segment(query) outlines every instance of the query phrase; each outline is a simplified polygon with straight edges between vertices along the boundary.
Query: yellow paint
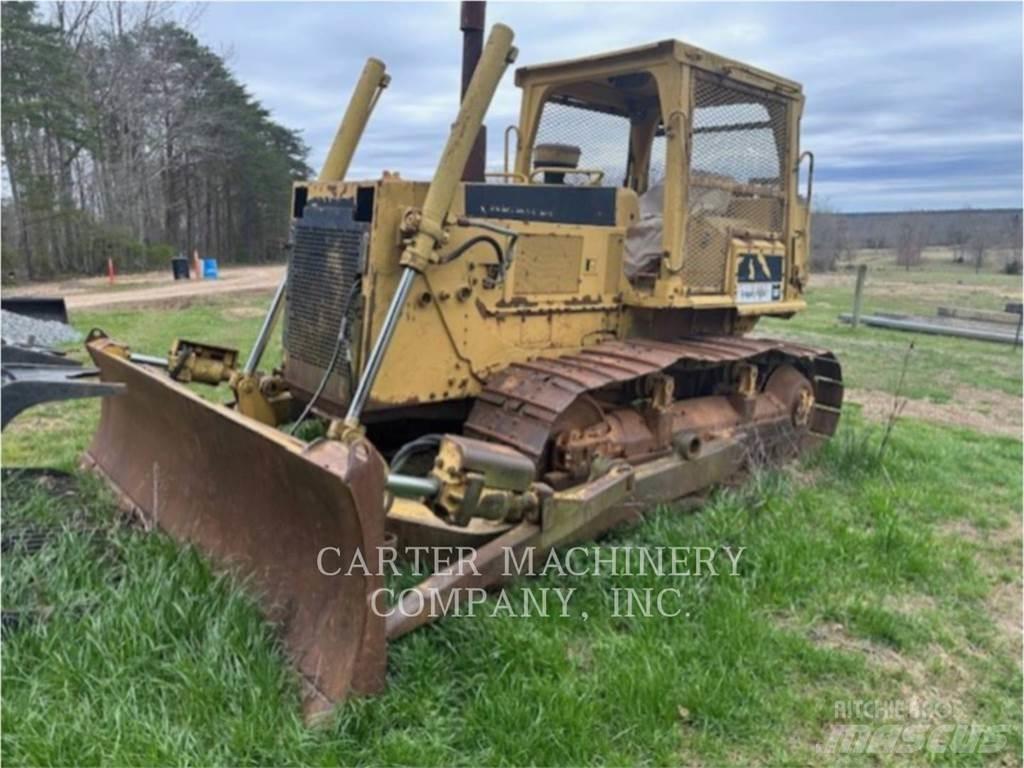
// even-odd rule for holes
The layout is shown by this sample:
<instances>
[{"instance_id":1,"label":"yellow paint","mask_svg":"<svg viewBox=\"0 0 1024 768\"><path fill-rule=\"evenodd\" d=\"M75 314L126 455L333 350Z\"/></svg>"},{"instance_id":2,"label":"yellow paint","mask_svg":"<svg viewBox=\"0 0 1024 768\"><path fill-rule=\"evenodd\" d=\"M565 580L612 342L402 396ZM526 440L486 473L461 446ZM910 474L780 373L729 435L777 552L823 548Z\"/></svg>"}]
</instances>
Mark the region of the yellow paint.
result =
<instances>
[{"instance_id":1,"label":"yellow paint","mask_svg":"<svg viewBox=\"0 0 1024 768\"><path fill-rule=\"evenodd\" d=\"M519 232L516 256L503 280L495 280L497 261L493 250L482 243L450 263L438 263L468 238L489 233L505 247L506 237L455 224L466 211L457 153L446 151L438 177L453 201L446 217L443 203L427 199L428 183L402 180L389 174L376 181L306 184L309 197L354 197L358 188L373 187L374 201L369 250L363 282L364 310L354 364L357 371L377 336L404 263L419 271L371 396L368 409L453 400L477 395L487 374L514 362L573 352L606 339L641 334L667 339L685 332L745 333L761 315L789 315L804 308L800 287L806 278L810 217L795 188L803 96L798 84L674 41L517 71L516 82L523 90L515 163L503 181L521 184L532 177L532 149L544 103L554 95L633 115L628 148L634 158L627 185L616 192L616 224L607 227L496 219L491 222ZM692 294L682 276L686 243L692 89L696 73L727 79L738 87L760 89L785 102L788 142L780 161L794 172L785 176L785 214L782 232L734 231L729 220L713 225L728 248L723 294ZM666 163L662 231L663 256L651 281L632 285L623 272L624 246L629 228L639 220L638 195L646 191L652 144L659 129L664 135ZM737 306L735 301L737 253L754 251L767 270L767 254L785 255L784 300L773 304ZM510 33L498 40L482 76L495 83L512 44ZM771 222L769 199L741 196L748 220ZM411 240L401 232L411 210L419 226ZM619 82L640 82L640 86L618 87ZM474 105L475 118L487 104Z\"/></svg>"}]
</instances>

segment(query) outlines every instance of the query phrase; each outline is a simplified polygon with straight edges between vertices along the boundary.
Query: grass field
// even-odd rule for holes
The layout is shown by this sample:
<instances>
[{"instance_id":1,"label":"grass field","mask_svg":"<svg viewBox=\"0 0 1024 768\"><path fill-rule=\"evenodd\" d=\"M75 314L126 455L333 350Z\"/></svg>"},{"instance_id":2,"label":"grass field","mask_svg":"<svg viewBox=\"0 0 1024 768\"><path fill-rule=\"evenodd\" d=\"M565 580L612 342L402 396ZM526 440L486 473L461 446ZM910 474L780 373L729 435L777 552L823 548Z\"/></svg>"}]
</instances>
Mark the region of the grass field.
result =
<instances>
[{"instance_id":1,"label":"grass field","mask_svg":"<svg viewBox=\"0 0 1024 768\"><path fill-rule=\"evenodd\" d=\"M886 312L934 317L939 305L1002 311L1006 302L1021 301L1021 277L990 272L975 274L971 266L952 264L946 250L927 251L923 266L907 271L894 265L891 260L868 251L838 274L812 275L807 311L789 320L768 320L758 324L757 331L765 335L781 335L833 350L842 362L848 395L876 413L889 407L891 394L895 391L909 343L914 342L901 392L911 399L907 415L917 415L941 423L979 428L985 431L1019 436L1021 432L1021 349L1007 345L865 327L854 329L837 321L838 314L851 312L855 278L854 263L869 264L864 294L864 313Z\"/></svg>"},{"instance_id":2,"label":"grass field","mask_svg":"<svg viewBox=\"0 0 1024 768\"><path fill-rule=\"evenodd\" d=\"M298 719L299 692L272 632L246 597L192 552L123 523L106 488L82 476L74 493L58 494L29 483L5 481L2 516L6 532L27 521L54 523L60 532L40 552L4 554L3 609L42 611L3 639L2 759L12 764L758 764L807 763L1021 764L1021 439L949 425L943 412L969 391L973 410L989 407L994 421L1020 420L1021 352L1002 346L839 326L834 317L849 308L850 278L828 276L811 288L811 310L793 321L766 323L758 329L836 349L853 391L890 400L909 340L915 340L903 394L934 409L932 422L903 417L881 456L882 427L865 406L848 408L837 436L822 452L780 472L756 473L744 487L717 491L697 515L664 507L639 525L602 539L601 546L746 546L737 577L547 577L510 586L513 603L526 588L576 588L569 616L453 618L396 642L389 651L389 688L383 696L347 703L328 726L309 732ZM80 314L73 321L84 330L97 325L142 351L160 354L174 334L245 347L255 333L264 299L245 296L178 308ZM904 280L894 271L870 277L866 310L925 312L931 298L999 309L1003 295L1019 296L1019 278L931 268ZM73 468L99 413L95 402L48 406L25 414L3 434L3 464ZM1005 742L992 754L914 751L902 755L844 756L829 751L836 729L855 724L878 728L889 723L935 729L953 724L993 727ZM678 617L615 617L610 594L620 587L678 589ZM917 705L917 716L879 714L872 704Z\"/></svg>"}]
</instances>

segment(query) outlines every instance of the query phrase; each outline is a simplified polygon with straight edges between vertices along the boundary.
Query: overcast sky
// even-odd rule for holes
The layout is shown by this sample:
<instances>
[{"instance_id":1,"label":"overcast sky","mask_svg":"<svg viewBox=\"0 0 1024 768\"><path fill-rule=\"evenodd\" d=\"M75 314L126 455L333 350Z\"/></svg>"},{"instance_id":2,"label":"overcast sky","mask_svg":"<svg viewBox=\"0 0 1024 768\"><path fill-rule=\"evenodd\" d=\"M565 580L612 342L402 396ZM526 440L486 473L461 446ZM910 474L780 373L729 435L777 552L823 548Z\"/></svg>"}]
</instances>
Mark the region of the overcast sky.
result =
<instances>
[{"instance_id":1,"label":"overcast sky","mask_svg":"<svg viewBox=\"0 0 1024 768\"><path fill-rule=\"evenodd\" d=\"M490 2L487 11L488 25L500 20L516 30L517 66L602 52L673 37L801 82L806 96L802 146L816 153L815 197L843 211L1021 206L1022 198L1022 17L1019 3L575 3L514 4ZM429 178L457 108L461 46L457 3L269 3L210 4L195 28L202 42L227 56L238 77L281 123L301 130L311 149L310 164L319 168L362 64L371 55L385 60L393 79L370 123L349 176L375 179L383 169L400 171L405 178ZM509 71L489 112L489 166L501 168L501 131L518 117L519 95Z\"/></svg>"}]
</instances>

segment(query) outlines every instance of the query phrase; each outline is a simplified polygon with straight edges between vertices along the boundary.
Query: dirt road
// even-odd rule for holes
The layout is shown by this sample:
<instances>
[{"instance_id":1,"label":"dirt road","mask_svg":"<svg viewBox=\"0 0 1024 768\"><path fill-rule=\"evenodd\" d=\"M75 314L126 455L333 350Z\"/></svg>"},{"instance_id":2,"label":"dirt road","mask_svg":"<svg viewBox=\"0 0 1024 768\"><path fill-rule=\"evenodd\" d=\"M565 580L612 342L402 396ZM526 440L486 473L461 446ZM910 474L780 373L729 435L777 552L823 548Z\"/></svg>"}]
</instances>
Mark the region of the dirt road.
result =
<instances>
[{"instance_id":1,"label":"dirt road","mask_svg":"<svg viewBox=\"0 0 1024 768\"><path fill-rule=\"evenodd\" d=\"M285 268L282 264L265 266L230 267L221 268L219 278L212 280L173 280L169 270L118 276L112 286L106 277L79 278L3 289L4 296L64 296L69 310L158 303L180 299L232 293L271 291L282 280Z\"/></svg>"},{"instance_id":2,"label":"dirt road","mask_svg":"<svg viewBox=\"0 0 1024 768\"><path fill-rule=\"evenodd\" d=\"M958 386L954 400L948 403L938 403L923 399L900 399L904 404L899 410L899 416L950 426L966 428L989 434L1021 438L1022 432L1021 398L995 390L988 390L965 386ZM861 405L863 416L870 420L883 423L891 418L895 406L892 394L875 390L846 389L845 400Z\"/></svg>"}]
</instances>

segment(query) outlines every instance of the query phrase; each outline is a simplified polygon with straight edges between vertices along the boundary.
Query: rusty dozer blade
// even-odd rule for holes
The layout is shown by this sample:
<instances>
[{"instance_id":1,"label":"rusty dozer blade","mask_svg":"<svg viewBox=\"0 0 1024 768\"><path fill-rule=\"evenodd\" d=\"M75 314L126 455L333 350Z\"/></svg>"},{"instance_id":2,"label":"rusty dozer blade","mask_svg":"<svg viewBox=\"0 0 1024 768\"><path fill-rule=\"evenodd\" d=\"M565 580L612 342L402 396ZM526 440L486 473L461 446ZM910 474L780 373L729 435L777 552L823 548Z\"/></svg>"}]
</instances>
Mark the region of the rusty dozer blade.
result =
<instances>
[{"instance_id":1,"label":"rusty dozer blade","mask_svg":"<svg viewBox=\"0 0 1024 768\"><path fill-rule=\"evenodd\" d=\"M282 627L285 645L304 682L304 709L309 719L328 711L349 693L371 693L383 689L386 666L385 620L370 608L371 593L383 585L378 562L384 535L386 465L369 442L320 441L308 444L240 415L226 406L210 403L168 378L165 372L127 361L120 346L94 331L86 345L104 381L127 384L122 396L103 400L100 425L86 456L86 461L112 484L124 502L179 540L193 544L220 565L239 575L258 597L267 616ZM344 576L358 549L367 566ZM339 576L323 575L344 566ZM321 549L330 554L318 561Z\"/></svg>"}]
</instances>

